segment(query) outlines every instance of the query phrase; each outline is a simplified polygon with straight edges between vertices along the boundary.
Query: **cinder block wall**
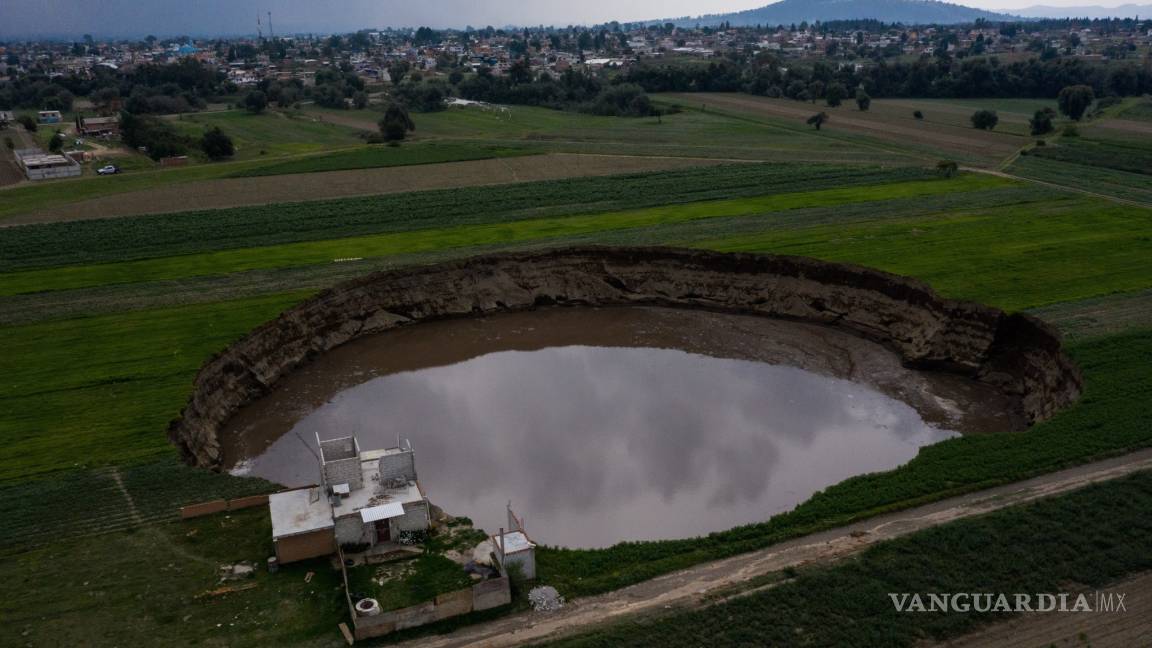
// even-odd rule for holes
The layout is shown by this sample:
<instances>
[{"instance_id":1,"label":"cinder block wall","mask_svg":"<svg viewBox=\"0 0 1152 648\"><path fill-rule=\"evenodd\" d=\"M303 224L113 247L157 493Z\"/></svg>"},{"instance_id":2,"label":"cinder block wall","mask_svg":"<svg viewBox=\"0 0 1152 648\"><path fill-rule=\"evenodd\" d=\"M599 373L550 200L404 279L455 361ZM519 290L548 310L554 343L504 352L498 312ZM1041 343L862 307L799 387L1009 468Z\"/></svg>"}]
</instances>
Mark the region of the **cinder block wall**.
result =
<instances>
[{"instance_id":1,"label":"cinder block wall","mask_svg":"<svg viewBox=\"0 0 1152 648\"><path fill-rule=\"evenodd\" d=\"M325 483L329 485L348 483L353 490L363 488L363 474L360 461L358 457L326 462L323 466Z\"/></svg>"},{"instance_id":2,"label":"cinder block wall","mask_svg":"<svg viewBox=\"0 0 1152 648\"><path fill-rule=\"evenodd\" d=\"M401 452L403 453L385 455L380 458L379 463L379 469L381 484L393 479L402 479L406 481L416 481L416 474L414 464L414 456L412 452Z\"/></svg>"},{"instance_id":3,"label":"cinder block wall","mask_svg":"<svg viewBox=\"0 0 1152 648\"><path fill-rule=\"evenodd\" d=\"M405 504L405 515L390 519L390 528L394 538L401 531L425 530L429 527L430 517L427 502L420 502Z\"/></svg>"}]
</instances>

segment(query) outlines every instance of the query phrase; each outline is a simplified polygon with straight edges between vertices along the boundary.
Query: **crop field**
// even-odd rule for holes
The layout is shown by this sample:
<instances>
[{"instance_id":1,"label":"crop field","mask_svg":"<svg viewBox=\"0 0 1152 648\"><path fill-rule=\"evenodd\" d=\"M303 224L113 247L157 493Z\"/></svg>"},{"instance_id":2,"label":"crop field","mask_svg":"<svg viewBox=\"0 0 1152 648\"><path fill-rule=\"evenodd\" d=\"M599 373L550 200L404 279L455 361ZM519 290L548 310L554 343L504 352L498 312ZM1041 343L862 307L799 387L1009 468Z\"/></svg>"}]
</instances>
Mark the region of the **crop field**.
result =
<instances>
[{"instance_id":1,"label":"crop field","mask_svg":"<svg viewBox=\"0 0 1152 648\"><path fill-rule=\"evenodd\" d=\"M997 113L999 121L993 132L1030 137L1029 120L1036 111L1045 108L1057 110L1056 101L1041 99L877 99L873 101L869 112L876 111L878 115L887 115L894 119L912 117L916 109L923 113L923 122L927 124L941 124L951 127L971 129L971 115L978 110L991 110ZM1062 120L1056 119L1056 126L1063 124Z\"/></svg>"},{"instance_id":2,"label":"crop field","mask_svg":"<svg viewBox=\"0 0 1152 648\"><path fill-rule=\"evenodd\" d=\"M132 180L126 193L94 191L84 199L61 205L53 203L55 193L19 194L20 201L8 211L14 215L0 221L8 225L73 220L86 220L198 209L221 209L247 205L268 205L268 196L275 196L276 202L296 202L458 187L470 187L586 176L610 175L701 166L711 163L692 159L554 154L541 159L519 157L336 171L320 174L313 173L234 178L216 175L222 170L232 173L240 171L222 166L189 167L190 171L208 170L212 172L207 179L190 174L178 182L147 183L138 181L140 176L121 176ZM26 187L10 189L14 195ZM0 205L0 215L6 208Z\"/></svg>"},{"instance_id":3,"label":"crop field","mask_svg":"<svg viewBox=\"0 0 1152 648\"><path fill-rule=\"evenodd\" d=\"M412 145L392 147L382 146L363 147L321 156L311 156L240 170L229 177L251 177L287 174L300 174L347 170L429 164L518 156L531 154L531 151L487 145L450 143L446 144L431 143L424 145Z\"/></svg>"},{"instance_id":4,"label":"crop field","mask_svg":"<svg viewBox=\"0 0 1152 648\"><path fill-rule=\"evenodd\" d=\"M1015 134L1031 103L995 100L1005 131L984 134L962 124L972 104L916 101L938 138L921 139L908 102L878 102L864 115L844 105L818 135L782 107L810 114L810 105L725 95L687 95L684 113L627 121L516 108L510 118L494 111L456 110L417 116L417 137L397 149L356 145L320 156L285 147L260 159L168 170L163 181L144 173L68 182L68 206L42 186L0 191L0 219L37 224L0 228L0 371L0 512L8 522L0 532L0 614L30 642L103 643L194 641L211 645L330 644L345 608L336 573L320 562L258 575L250 590L214 594L217 565L243 559L262 563L271 551L263 509L187 522L172 521L181 503L269 491L267 482L193 470L178 463L164 431L183 405L198 367L214 353L325 285L378 269L492 252L575 244L653 244L802 255L858 263L926 280L942 294L1040 314L1068 333L1068 350L1085 373L1086 393L1078 403L1025 433L960 437L926 448L899 469L852 478L769 520L691 540L631 543L598 550L539 549L536 560L543 579L569 597L590 595L874 514L1023 478L1152 445L1152 263L1152 208L1004 177L964 172L946 179L932 169L938 159L997 165L1032 139ZM857 593L879 569L897 586L918 587L925 573L945 574L956 587L971 587L954 567L984 558L991 575L1009 584L1020 556L983 551L977 538L1039 530L1070 543L1137 542L1126 535L1148 530L1105 527L1094 537L1086 529L1133 516L1149 496L1147 479L1125 482L1124 498L1084 492L1085 501L1062 498L1019 518L994 516L879 548L853 564L801 573L795 582L699 613L690 623L725 625L722 614L739 613L773 638L777 590L807 601L833 586ZM1094 135L1056 140L1012 164L1012 174L1152 204L1143 150ZM1082 575L1090 585L1142 566L1147 551L1123 553L1109 545L1100 550L1115 559L1092 571L1070 559L1034 565L1036 586ZM892 631L893 642L948 636L972 627L966 618L949 618ZM642 626L615 627L575 645L630 645ZM909 554L937 561L895 571L890 561ZM646 145L637 157L554 153L561 150L606 153ZM262 116L356 132L355 124ZM888 633L894 621L881 613L868 626ZM440 164L445 158L482 153L493 158ZM196 119L240 120L248 115L215 112ZM344 111L343 118L373 120L373 112ZM742 638L740 624L727 623L726 637ZM798 617L808 633L831 633ZM51 605L56 613L47 622L35 611ZM211 209L162 214L158 207ZM83 485L83 507L69 498ZM1090 524L1061 525L1071 515Z\"/></svg>"},{"instance_id":5,"label":"crop field","mask_svg":"<svg viewBox=\"0 0 1152 648\"><path fill-rule=\"evenodd\" d=\"M946 159L979 166L994 166L1017 151L1028 140L1011 131L983 131L975 129L955 110L945 110L940 106L924 109L925 120L915 120L912 108L896 103L874 101L869 111L861 113L851 100L833 109L820 102L814 104L785 99L774 99L744 95L711 93L704 95L672 93L660 98L694 110L713 111L783 128L815 131L804 123L809 116L822 111L829 115L829 120L814 137L858 142L875 150L886 151L891 155L912 156L924 161Z\"/></svg>"},{"instance_id":6,"label":"crop field","mask_svg":"<svg viewBox=\"0 0 1152 648\"><path fill-rule=\"evenodd\" d=\"M1112 141L1079 137L1063 137L1054 145L1034 148L1030 151L1029 155L1071 164L1095 167L1145 175L1152 181L1152 142L1136 141Z\"/></svg>"},{"instance_id":7,"label":"crop field","mask_svg":"<svg viewBox=\"0 0 1152 648\"><path fill-rule=\"evenodd\" d=\"M803 128L735 119L722 115L691 110L652 118L622 118L595 116L539 108L515 106L505 112L471 107L415 115L414 141L461 141L478 140L503 146L528 147L538 150L583 153L724 158L802 162L914 164L915 158L888 151L877 151L866 138L818 138ZM380 116L372 111L321 111L310 107L328 119L341 119L343 124L367 126Z\"/></svg>"},{"instance_id":8,"label":"crop field","mask_svg":"<svg viewBox=\"0 0 1152 648\"><path fill-rule=\"evenodd\" d=\"M1009 172L1022 177L1039 180L1060 186L1077 188L1087 192L1133 201L1152 206L1152 177L1145 173L1139 173L1072 161L1058 160L1054 156L1029 154L1016 159L1009 168ZM1104 160L1110 166L1131 166L1125 159L1112 161ZM1067 138L1062 138L1060 142L1067 142ZM1062 152L1055 155L1066 154Z\"/></svg>"}]
</instances>

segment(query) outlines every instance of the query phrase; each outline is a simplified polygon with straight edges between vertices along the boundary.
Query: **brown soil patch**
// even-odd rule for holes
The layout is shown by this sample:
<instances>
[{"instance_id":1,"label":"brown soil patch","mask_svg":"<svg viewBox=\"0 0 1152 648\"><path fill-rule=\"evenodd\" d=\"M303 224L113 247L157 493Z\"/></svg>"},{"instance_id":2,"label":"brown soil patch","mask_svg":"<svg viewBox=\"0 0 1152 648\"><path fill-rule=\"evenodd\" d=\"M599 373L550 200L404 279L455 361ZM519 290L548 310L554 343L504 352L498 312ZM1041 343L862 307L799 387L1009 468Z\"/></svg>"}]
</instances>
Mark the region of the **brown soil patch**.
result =
<instances>
[{"instance_id":1,"label":"brown soil patch","mask_svg":"<svg viewBox=\"0 0 1152 648\"><path fill-rule=\"evenodd\" d=\"M159 187L76 202L6 219L5 225L93 219L292 202L472 186L478 186L675 169L724 163L720 160L681 158L553 154L548 155L398 167L199 181Z\"/></svg>"},{"instance_id":2,"label":"brown soil patch","mask_svg":"<svg viewBox=\"0 0 1152 648\"><path fill-rule=\"evenodd\" d=\"M918 145L988 158L997 161L1014 153L1020 144L1019 138L970 128L963 128L934 123L919 122L903 116L898 117L883 109L861 112L850 106L851 100L838 108L830 108L823 105L738 95L720 94L695 95L674 94L670 96L720 110L787 119L799 125L816 112L824 111L831 117L823 128L833 132L838 130L880 138L903 148Z\"/></svg>"}]
</instances>

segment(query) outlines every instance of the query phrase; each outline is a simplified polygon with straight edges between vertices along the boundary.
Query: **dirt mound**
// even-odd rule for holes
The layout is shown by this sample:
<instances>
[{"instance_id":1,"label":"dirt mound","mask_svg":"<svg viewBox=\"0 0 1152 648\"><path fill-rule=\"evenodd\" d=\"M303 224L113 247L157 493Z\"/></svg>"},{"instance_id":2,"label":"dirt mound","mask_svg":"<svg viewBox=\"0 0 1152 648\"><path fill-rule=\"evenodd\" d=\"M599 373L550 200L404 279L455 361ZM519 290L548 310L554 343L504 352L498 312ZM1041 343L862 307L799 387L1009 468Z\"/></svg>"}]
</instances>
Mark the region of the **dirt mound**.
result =
<instances>
[{"instance_id":1,"label":"dirt mound","mask_svg":"<svg viewBox=\"0 0 1152 648\"><path fill-rule=\"evenodd\" d=\"M842 327L890 346L909 366L962 373L1018 399L1021 413L1029 422L1045 419L1080 396L1081 379L1078 371L1061 350L1058 333L1038 319L973 303L941 298L923 282L866 268L800 257L720 253L683 249L590 247L475 257L468 260L382 272L336 286L285 312L208 361L196 377L194 391L181 417L171 424L168 435L191 464L220 467L219 430L240 408L265 394L280 378L317 355L353 339L426 320L556 305L653 305L677 308L697 308L792 319Z\"/></svg>"}]
</instances>

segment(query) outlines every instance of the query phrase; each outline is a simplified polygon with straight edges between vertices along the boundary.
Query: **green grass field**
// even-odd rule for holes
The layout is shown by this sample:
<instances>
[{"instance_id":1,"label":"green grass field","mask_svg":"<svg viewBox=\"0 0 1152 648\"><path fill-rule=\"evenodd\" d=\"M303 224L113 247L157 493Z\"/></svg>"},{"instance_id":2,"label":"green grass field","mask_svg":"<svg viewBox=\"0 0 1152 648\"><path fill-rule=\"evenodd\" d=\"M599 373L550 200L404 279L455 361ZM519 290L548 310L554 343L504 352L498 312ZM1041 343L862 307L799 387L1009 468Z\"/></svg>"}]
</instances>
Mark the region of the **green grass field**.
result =
<instances>
[{"instance_id":1,"label":"green grass field","mask_svg":"<svg viewBox=\"0 0 1152 648\"><path fill-rule=\"evenodd\" d=\"M193 137L199 137L207 130L218 127L232 138L235 146L234 161L246 161L268 156L294 155L323 152L356 146L363 143L358 130L336 124L300 117L277 111L271 111L257 115L241 110L182 114L169 121L183 134Z\"/></svg>"}]
</instances>

